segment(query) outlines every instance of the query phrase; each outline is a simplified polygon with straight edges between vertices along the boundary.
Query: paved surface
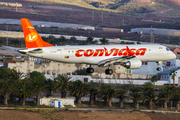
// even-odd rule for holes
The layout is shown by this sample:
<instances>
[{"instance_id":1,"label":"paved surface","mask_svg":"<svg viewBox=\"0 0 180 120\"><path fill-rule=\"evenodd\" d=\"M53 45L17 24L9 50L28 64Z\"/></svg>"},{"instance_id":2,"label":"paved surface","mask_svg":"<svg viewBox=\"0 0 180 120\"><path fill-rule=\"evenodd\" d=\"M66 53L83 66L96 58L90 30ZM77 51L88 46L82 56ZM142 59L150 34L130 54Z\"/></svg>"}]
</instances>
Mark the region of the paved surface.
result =
<instances>
[{"instance_id":1,"label":"paved surface","mask_svg":"<svg viewBox=\"0 0 180 120\"><path fill-rule=\"evenodd\" d=\"M30 20L30 21L34 27L36 25L37 26L50 27L55 26L61 28L78 28L81 27L79 28L83 27L81 28L95 29L93 28L95 27L86 25L74 24L64 23L52 22L38 21L34 21ZM6 19L0 18L0 24L17 24L21 25L21 20L19 19Z\"/></svg>"},{"instance_id":2,"label":"paved surface","mask_svg":"<svg viewBox=\"0 0 180 120\"><path fill-rule=\"evenodd\" d=\"M126 109L112 108L26 108L29 109L54 109L58 110L56 109L63 110L78 111L133 111L136 109ZM164 110L155 110L143 109L139 109L135 111L150 112L160 113L167 114L172 114L176 113L177 115L177 113L180 114L180 112L176 111ZM27 109L22 107L21 108L17 107L16 107L0 107L0 110L7 110L22 109Z\"/></svg>"},{"instance_id":3,"label":"paved surface","mask_svg":"<svg viewBox=\"0 0 180 120\"><path fill-rule=\"evenodd\" d=\"M3 47L0 47L0 56L24 56L24 55L20 53L15 50Z\"/></svg>"}]
</instances>

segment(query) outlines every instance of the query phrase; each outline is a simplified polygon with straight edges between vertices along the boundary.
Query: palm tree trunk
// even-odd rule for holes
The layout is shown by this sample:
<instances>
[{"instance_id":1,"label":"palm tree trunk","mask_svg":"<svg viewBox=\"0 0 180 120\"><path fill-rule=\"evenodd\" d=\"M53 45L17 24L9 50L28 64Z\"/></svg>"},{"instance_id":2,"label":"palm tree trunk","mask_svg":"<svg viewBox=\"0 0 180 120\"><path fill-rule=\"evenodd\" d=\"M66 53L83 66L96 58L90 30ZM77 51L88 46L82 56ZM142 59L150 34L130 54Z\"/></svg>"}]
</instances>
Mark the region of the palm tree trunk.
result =
<instances>
[{"instance_id":1,"label":"palm tree trunk","mask_svg":"<svg viewBox=\"0 0 180 120\"><path fill-rule=\"evenodd\" d=\"M111 107L112 107L111 98L109 98L108 102L108 106Z\"/></svg>"},{"instance_id":2,"label":"palm tree trunk","mask_svg":"<svg viewBox=\"0 0 180 120\"><path fill-rule=\"evenodd\" d=\"M39 93L37 93L36 98L36 106L40 105L39 104Z\"/></svg>"},{"instance_id":3,"label":"palm tree trunk","mask_svg":"<svg viewBox=\"0 0 180 120\"><path fill-rule=\"evenodd\" d=\"M78 103L78 98L77 96L75 102Z\"/></svg>"},{"instance_id":4,"label":"palm tree trunk","mask_svg":"<svg viewBox=\"0 0 180 120\"><path fill-rule=\"evenodd\" d=\"M90 99L89 103L92 105L94 105L94 101L93 97L94 99L94 94L92 92L90 95Z\"/></svg>"},{"instance_id":5,"label":"palm tree trunk","mask_svg":"<svg viewBox=\"0 0 180 120\"><path fill-rule=\"evenodd\" d=\"M22 97L19 97L18 103L19 102L21 105L22 103Z\"/></svg>"},{"instance_id":6,"label":"palm tree trunk","mask_svg":"<svg viewBox=\"0 0 180 120\"><path fill-rule=\"evenodd\" d=\"M93 99L94 104L96 104L96 94L95 96L94 94Z\"/></svg>"},{"instance_id":7,"label":"palm tree trunk","mask_svg":"<svg viewBox=\"0 0 180 120\"><path fill-rule=\"evenodd\" d=\"M164 101L164 109L167 109L167 101Z\"/></svg>"},{"instance_id":8,"label":"palm tree trunk","mask_svg":"<svg viewBox=\"0 0 180 120\"><path fill-rule=\"evenodd\" d=\"M25 104L26 98L27 97L23 96L22 105L24 108Z\"/></svg>"},{"instance_id":9,"label":"palm tree trunk","mask_svg":"<svg viewBox=\"0 0 180 120\"><path fill-rule=\"evenodd\" d=\"M176 105L176 109L179 109L179 102L177 102Z\"/></svg>"},{"instance_id":10,"label":"palm tree trunk","mask_svg":"<svg viewBox=\"0 0 180 120\"><path fill-rule=\"evenodd\" d=\"M175 78L173 78L173 87L175 87Z\"/></svg>"},{"instance_id":11,"label":"palm tree trunk","mask_svg":"<svg viewBox=\"0 0 180 120\"><path fill-rule=\"evenodd\" d=\"M78 99L78 104L81 104L81 96L79 94Z\"/></svg>"},{"instance_id":12,"label":"palm tree trunk","mask_svg":"<svg viewBox=\"0 0 180 120\"><path fill-rule=\"evenodd\" d=\"M61 98L66 98L66 92L61 92Z\"/></svg>"},{"instance_id":13,"label":"palm tree trunk","mask_svg":"<svg viewBox=\"0 0 180 120\"><path fill-rule=\"evenodd\" d=\"M104 105L107 105L108 103L107 98L105 98L104 101Z\"/></svg>"},{"instance_id":14,"label":"palm tree trunk","mask_svg":"<svg viewBox=\"0 0 180 120\"><path fill-rule=\"evenodd\" d=\"M64 92L64 98L66 98L66 92Z\"/></svg>"},{"instance_id":15,"label":"palm tree trunk","mask_svg":"<svg viewBox=\"0 0 180 120\"><path fill-rule=\"evenodd\" d=\"M123 108L123 100L120 100L119 103L120 108Z\"/></svg>"},{"instance_id":16,"label":"palm tree trunk","mask_svg":"<svg viewBox=\"0 0 180 120\"><path fill-rule=\"evenodd\" d=\"M139 102L135 102L135 109L139 109Z\"/></svg>"},{"instance_id":17,"label":"palm tree trunk","mask_svg":"<svg viewBox=\"0 0 180 120\"><path fill-rule=\"evenodd\" d=\"M64 92L61 92L61 98L64 98Z\"/></svg>"},{"instance_id":18,"label":"palm tree trunk","mask_svg":"<svg viewBox=\"0 0 180 120\"><path fill-rule=\"evenodd\" d=\"M6 92L4 95L4 105L8 105L7 98L8 94Z\"/></svg>"},{"instance_id":19,"label":"palm tree trunk","mask_svg":"<svg viewBox=\"0 0 180 120\"><path fill-rule=\"evenodd\" d=\"M152 100L150 100L149 103L149 109L153 109Z\"/></svg>"},{"instance_id":20,"label":"palm tree trunk","mask_svg":"<svg viewBox=\"0 0 180 120\"><path fill-rule=\"evenodd\" d=\"M47 91L47 97L52 96L51 93L51 89L48 93Z\"/></svg>"}]
</instances>

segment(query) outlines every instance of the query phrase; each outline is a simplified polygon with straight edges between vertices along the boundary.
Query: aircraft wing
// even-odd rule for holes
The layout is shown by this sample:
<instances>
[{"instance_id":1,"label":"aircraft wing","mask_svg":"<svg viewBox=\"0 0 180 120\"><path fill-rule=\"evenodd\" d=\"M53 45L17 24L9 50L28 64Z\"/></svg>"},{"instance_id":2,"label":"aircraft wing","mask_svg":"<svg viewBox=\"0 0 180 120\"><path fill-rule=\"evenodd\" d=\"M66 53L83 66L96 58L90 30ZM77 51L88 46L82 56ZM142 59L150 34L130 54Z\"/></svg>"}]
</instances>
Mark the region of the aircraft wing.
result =
<instances>
[{"instance_id":1,"label":"aircraft wing","mask_svg":"<svg viewBox=\"0 0 180 120\"><path fill-rule=\"evenodd\" d=\"M135 57L131 50L130 50L128 46L126 46L127 50L127 56L117 57L106 59L99 62L98 64L99 68L101 66L107 66L112 65L116 63L119 63L126 62L126 61Z\"/></svg>"},{"instance_id":2,"label":"aircraft wing","mask_svg":"<svg viewBox=\"0 0 180 120\"><path fill-rule=\"evenodd\" d=\"M14 50L18 51L19 50L23 48L19 48L7 46L3 46L3 47Z\"/></svg>"},{"instance_id":3,"label":"aircraft wing","mask_svg":"<svg viewBox=\"0 0 180 120\"><path fill-rule=\"evenodd\" d=\"M120 63L126 61L135 57L136 56L125 56L121 57L116 57L103 60L98 63L99 68L100 67L103 66L107 66L112 65L116 63Z\"/></svg>"}]
</instances>

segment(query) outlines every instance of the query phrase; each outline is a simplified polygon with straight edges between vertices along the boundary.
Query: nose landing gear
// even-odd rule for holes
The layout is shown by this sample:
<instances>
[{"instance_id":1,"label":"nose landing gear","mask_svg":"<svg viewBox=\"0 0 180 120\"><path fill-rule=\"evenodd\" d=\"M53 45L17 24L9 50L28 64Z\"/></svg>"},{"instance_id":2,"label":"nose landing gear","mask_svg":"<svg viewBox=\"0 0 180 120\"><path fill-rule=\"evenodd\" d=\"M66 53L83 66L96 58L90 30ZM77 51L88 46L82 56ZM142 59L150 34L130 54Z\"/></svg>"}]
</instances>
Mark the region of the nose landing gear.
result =
<instances>
[{"instance_id":1,"label":"nose landing gear","mask_svg":"<svg viewBox=\"0 0 180 120\"><path fill-rule=\"evenodd\" d=\"M160 62L156 62L158 67L157 66L157 71L161 71L161 70L160 66L159 68Z\"/></svg>"}]
</instances>

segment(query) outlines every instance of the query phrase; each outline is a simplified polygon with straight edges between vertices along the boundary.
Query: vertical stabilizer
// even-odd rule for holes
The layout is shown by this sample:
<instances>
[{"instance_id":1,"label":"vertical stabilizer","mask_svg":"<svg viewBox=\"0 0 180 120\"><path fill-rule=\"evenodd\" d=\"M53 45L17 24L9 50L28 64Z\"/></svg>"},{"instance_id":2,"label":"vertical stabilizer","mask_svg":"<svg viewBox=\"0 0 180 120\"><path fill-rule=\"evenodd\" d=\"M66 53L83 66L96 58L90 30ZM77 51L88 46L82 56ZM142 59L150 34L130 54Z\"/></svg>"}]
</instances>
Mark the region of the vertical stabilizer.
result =
<instances>
[{"instance_id":1,"label":"vertical stabilizer","mask_svg":"<svg viewBox=\"0 0 180 120\"><path fill-rule=\"evenodd\" d=\"M54 46L44 41L43 40L32 25L27 18L21 18L22 27L23 29L24 37L26 45L26 48L32 48L43 47L47 47Z\"/></svg>"}]
</instances>

